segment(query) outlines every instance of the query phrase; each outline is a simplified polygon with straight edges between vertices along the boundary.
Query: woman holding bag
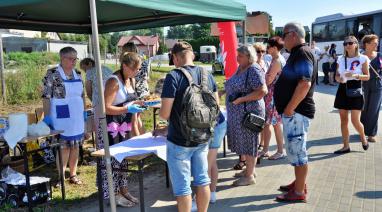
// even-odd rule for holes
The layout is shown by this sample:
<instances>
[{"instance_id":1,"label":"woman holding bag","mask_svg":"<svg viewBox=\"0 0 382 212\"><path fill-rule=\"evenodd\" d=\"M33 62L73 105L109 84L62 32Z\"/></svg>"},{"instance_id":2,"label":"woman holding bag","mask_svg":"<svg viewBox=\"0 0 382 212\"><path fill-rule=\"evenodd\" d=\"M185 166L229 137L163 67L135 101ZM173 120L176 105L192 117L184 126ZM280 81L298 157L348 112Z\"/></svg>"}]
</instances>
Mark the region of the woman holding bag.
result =
<instances>
[{"instance_id":1,"label":"woman holding bag","mask_svg":"<svg viewBox=\"0 0 382 212\"><path fill-rule=\"evenodd\" d=\"M378 127L378 119L379 115L380 107L382 100L382 55L376 51L378 46L378 35L366 35L362 40L363 45L365 49L364 53L371 61L369 67L370 76L370 80L363 83L364 94L365 102L364 109L361 114L361 121L363 124L365 129L365 133L368 138L368 142L376 142L375 137L377 133Z\"/></svg>"},{"instance_id":2,"label":"woman holding bag","mask_svg":"<svg viewBox=\"0 0 382 212\"><path fill-rule=\"evenodd\" d=\"M341 128L343 143L343 147L333 153L338 154L350 153L349 139L348 118L348 113L350 110L352 124L359 134L361 139L363 149L367 151L369 145L364 132L364 127L360 120L361 112L364 106L364 99L362 89L362 81L366 81L369 80L369 60L366 56L359 54L359 45L357 39L353 36L347 36L344 40L344 55L338 58L337 65L336 80L340 83L336 95L334 105L339 111L341 122Z\"/></svg>"},{"instance_id":3,"label":"woman holding bag","mask_svg":"<svg viewBox=\"0 0 382 212\"><path fill-rule=\"evenodd\" d=\"M265 74L255 62L257 58L254 48L251 46L242 46L237 49L238 54L237 59L239 66L235 74L225 82L227 114L227 128L228 144L231 151L240 155L244 155L246 159L246 169L234 175L240 179L233 182L233 186L247 186L255 183L254 172L258 153L257 150L259 133L250 130L243 126L243 121L244 117L247 112L254 113L264 118L265 116L265 106L263 98L267 92L267 88L265 82Z\"/></svg>"}]
</instances>

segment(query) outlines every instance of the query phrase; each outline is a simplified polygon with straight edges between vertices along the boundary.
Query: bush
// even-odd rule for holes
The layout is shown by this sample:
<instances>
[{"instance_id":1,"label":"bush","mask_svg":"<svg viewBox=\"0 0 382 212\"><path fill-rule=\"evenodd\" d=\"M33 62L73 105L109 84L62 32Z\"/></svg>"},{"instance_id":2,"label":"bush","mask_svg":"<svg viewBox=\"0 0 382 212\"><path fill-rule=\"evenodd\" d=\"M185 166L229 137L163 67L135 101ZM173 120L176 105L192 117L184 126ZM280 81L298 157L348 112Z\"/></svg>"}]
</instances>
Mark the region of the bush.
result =
<instances>
[{"instance_id":1,"label":"bush","mask_svg":"<svg viewBox=\"0 0 382 212\"><path fill-rule=\"evenodd\" d=\"M10 52L12 53L5 54L5 62L6 68L10 68L24 66L31 66L44 67L44 70L45 69L47 65L54 64L58 63L59 59L59 55L57 53L41 52L34 52L30 53L20 52Z\"/></svg>"},{"instance_id":2,"label":"bush","mask_svg":"<svg viewBox=\"0 0 382 212\"><path fill-rule=\"evenodd\" d=\"M42 78L44 77L46 69L42 69L35 65L31 66L23 65L10 72L5 73L6 87L6 96L8 104L14 104L25 103L31 101L37 100L41 98L41 94Z\"/></svg>"}]
</instances>

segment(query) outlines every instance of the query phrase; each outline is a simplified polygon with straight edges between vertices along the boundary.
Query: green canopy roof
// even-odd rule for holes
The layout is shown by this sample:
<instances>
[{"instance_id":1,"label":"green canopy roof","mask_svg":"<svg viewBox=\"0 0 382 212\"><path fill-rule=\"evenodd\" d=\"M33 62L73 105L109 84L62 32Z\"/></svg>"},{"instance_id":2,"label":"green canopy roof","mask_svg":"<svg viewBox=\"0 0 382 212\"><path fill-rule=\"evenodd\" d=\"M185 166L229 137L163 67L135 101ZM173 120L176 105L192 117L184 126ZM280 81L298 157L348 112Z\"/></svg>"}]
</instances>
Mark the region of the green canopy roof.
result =
<instances>
[{"instance_id":1,"label":"green canopy roof","mask_svg":"<svg viewBox=\"0 0 382 212\"><path fill-rule=\"evenodd\" d=\"M234 20L244 20L246 13L245 5L239 3L232 0L221 0L217 1L205 0L96 0L99 30L101 33L127 30L194 23L212 22ZM91 33L91 28L89 4L89 0L0 0L0 28L9 28L30 30L62 32L85 33Z\"/></svg>"}]
</instances>

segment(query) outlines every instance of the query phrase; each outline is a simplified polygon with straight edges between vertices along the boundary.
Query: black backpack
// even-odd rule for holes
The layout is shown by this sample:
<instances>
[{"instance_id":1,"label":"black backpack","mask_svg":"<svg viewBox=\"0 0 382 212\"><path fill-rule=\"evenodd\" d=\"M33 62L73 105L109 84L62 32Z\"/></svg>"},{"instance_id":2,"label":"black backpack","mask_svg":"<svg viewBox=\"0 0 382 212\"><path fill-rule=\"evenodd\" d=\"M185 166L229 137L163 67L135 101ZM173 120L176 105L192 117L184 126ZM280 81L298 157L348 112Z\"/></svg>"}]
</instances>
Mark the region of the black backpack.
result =
<instances>
[{"instance_id":1,"label":"black backpack","mask_svg":"<svg viewBox=\"0 0 382 212\"><path fill-rule=\"evenodd\" d=\"M195 84L191 75L187 70L180 66L179 70L185 75L189 83L183 96L182 103L182 111L180 117L180 122L181 134L186 140L185 146L196 146L200 144L208 142L213 135L214 129L219 112L219 107L217 101L213 92L209 89L208 84L208 71L204 70L205 69L199 67L201 70L201 84L199 85Z\"/></svg>"}]
</instances>

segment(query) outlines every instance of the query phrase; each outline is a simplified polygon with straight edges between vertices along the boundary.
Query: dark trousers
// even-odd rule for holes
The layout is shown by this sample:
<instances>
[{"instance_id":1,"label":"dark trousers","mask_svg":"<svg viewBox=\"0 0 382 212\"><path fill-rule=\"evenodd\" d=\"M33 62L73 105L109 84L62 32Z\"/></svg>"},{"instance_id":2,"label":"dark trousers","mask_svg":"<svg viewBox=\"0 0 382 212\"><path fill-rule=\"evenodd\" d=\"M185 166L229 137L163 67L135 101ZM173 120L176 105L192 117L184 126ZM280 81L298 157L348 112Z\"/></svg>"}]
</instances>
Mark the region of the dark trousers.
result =
<instances>
[{"instance_id":1,"label":"dark trousers","mask_svg":"<svg viewBox=\"0 0 382 212\"><path fill-rule=\"evenodd\" d=\"M382 84L381 80L377 79L370 79L369 81L365 82L363 82L364 96L365 101L364 105L364 109L361 114L361 122L363 123L366 136L376 136L378 128L378 120L380 107L382 100Z\"/></svg>"},{"instance_id":2,"label":"dark trousers","mask_svg":"<svg viewBox=\"0 0 382 212\"><path fill-rule=\"evenodd\" d=\"M330 64L328 61L327 63L323 63L322 65L322 69L324 74L324 78L322 82L326 84L330 83L329 82L329 78Z\"/></svg>"}]
</instances>

